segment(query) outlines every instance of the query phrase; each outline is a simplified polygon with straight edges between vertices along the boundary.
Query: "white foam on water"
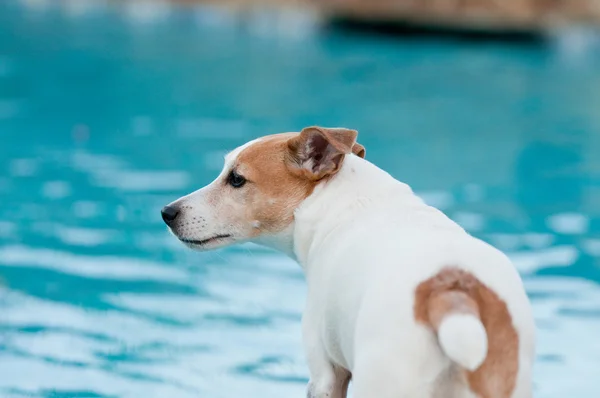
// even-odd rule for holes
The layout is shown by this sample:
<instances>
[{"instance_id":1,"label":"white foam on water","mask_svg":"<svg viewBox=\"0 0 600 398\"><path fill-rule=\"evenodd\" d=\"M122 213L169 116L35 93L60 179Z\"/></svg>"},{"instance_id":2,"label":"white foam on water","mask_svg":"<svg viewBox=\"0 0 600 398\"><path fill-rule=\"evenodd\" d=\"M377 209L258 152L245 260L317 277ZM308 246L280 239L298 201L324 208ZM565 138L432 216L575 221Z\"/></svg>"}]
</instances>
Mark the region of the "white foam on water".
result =
<instances>
[{"instance_id":1,"label":"white foam on water","mask_svg":"<svg viewBox=\"0 0 600 398\"><path fill-rule=\"evenodd\" d=\"M590 238L582 241L581 245L583 249L583 251L591 255L596 256L600 256L600 239L596 238Z\"/></svg>"},{"instance_id":2,"label":"white foam on water","mask_svg":"<svg viewBox=\"0 0 600 398\"><path fill-rule=\"evenodd\" d=\"M170 191L183 189L188 186L190 179L188 173L183 171L146 170L142 171L132 170L119 170L117 174L110 170L97 170L94 174L94 184L101 187L117 189L123 191L145 192L160 191Z\"/></svg>"},{"instance_id":3,"label":"white foam on water","mask_svg":"<svg viewBox=\"0 0 600 398\"><path fill-rule=\"evenodd\" d=\"M52 269L61 272L93 278L124 280L144 280L175 281L182 282L186 281L186 274L182 271L168 267L162 264L131 258L108 256L87 256L58 250L34 248L16 245L0 246L0 265L18 267L22 266Z\"/></svg>"},{"instance_id":4,"label":"white foam on water","mask_svg":"<svg viewBox=\"0 0 600 398\"><path fill-rule=\"evenodd\" d=\"M514 251L518 250L522 243L521 237L517 234L499 233L492 233L486 235L486 239L493 245L504 251Z\"/></svg>"},{"instance_id":5,"label":"white foam on water","mask_svg":"<svg viewBox=\"0 0 600 398\"><path fill-rule=\"evenodd\" d=\"M36 174L38 170L38 163L39 163L36 159L26 158L20 158L11 160L9 166L9 174L13 177L28 177L32 176Z\"/></svg>"},{"instance_id":6,"label":"white foam on water","mask_svg":"<svg viewBox=\"0 0 600 398\"><path fill-rule=\"evenodd\" d=\"M507 253L519 271L525 274L530 274L542 268L555 267L566 267L574 264L579 256L579 250L574 246L565 245L561 246L557 246L539 250L531 251L526 251Z\"/></svg>"},{"instance_id":7,"label":"white foam on water","mask_svg":"<svg viewBox=\"0 0 600 398\"><path fill-rule=\"evenodd\" d=\"M71 195L72 189L70 183L66 181L48 181L43 184L42 189L42 194L45 198L52 199L62 199L67 197Z\"/></svg>"},{"instance_id":8,"label":"white foam on water","mask_svg":"<svg viewBox=\"0 0 600 398\"><path fill-rule=\"evenodd\" d=\"M464 187L465 201L469 203L481 202L485 197L485 189L483 186L473 183L468 184Z\"/></svg>"},{"instance_id":9,"label":"white foam on water","mask_svg":"<svg viewBox=\"0 0 600 398\"><path fill-rule=\"evenodd\" d=\"M482 214L471 212L463 211L452 213L451 218L461 226L468 231L474 232L483 230L485 227L485 218Z\"/></svg>"},{"instance_id":10,"label":"white foam on water","mask_svg":"<svg viewBox=\"0 0 600 398\"><path fill-rule=\"evenodd\" d=\"M16 232L17 228L16 224L6 221L0 221L0 237L5 238L9 238L13 236Z\"/></svg>"},{"instance_id":11,"label":"white foam on water","mask_svg":"<svg viewBox=\"0 0 600 398\"><path fill-rule=\"evenodd\" d=\"M429 205L437 208L441 210L447 209L454 205L454 200L453 195L448 192L444 191L429 191L425 192L415 192L420 197Z\"/></svg>"},{"instance_id":12,"label":"white foam on water","mask_svg":"<svg viewBox=\"0 0 600 398\"><path fill-rule=\"evenodd\" d=\"M79 200L74 202L72 206L72 210L75 216L79 218L86 219L94 218L98 216L100 212L100 204L92 201Z\"/></svg>"},{"instance_id":13,"label":"white foam on water","mask_svg":"<svg viewBox=\"0 0 600 398\"><path fill-rule=\"evenodd\" d=\"M577 213L562 213L547 217L546 223L550 229L562 234L569 234L573 235L586 233L589 228L589 217L585 215Z\"/></svg>"},{"instance_id":14,"label":"white foam on water","mask_svg":"<svg viewBox=\"0 0 600 398\"><path fill-rule=\"evenodd\" d=\"M73 246L92 247L97 247L109 243L118 241L122 234L119 230L99 229L67 226L55 223L43 222L37 222L33 224L32 229L41 235L52 236L58 237L60 241L67 245Z\"/></svg>"},{"instance_id":15,"label":"white foam on water","mask_svg":"<svg viewBox=\"0 0 600 398\"><path fill-rule=\"evenodd\" d=\"M538 277L534 280L527 280L525 285L529 293L535 294L532 303L538 329L537 336L537 354L539 359L534 368L534 380L538 381L536 396L543 398L559 398L567 396L599 396L600 386L596 383L595 376L600 355L600 344L597 338L597 332L600 328L600 320L597 315L599 310L597 304L600 300L600 288L592 282L578 279ZM594 316L586 315L585 311L596 311Z\"/></svg>"},{"instance_id":16,"label":"white foam on water","mask_svg":"<svg viewBox=\"0 0 600 398\"><path fill-rule=\"evenodd\" d=\"M549 247L553 244L554 240L554 236L550 234L536 233L527 233L522 235L522 239L524 244L534 249L540 249Z\"/></svg>"}]
</instances>

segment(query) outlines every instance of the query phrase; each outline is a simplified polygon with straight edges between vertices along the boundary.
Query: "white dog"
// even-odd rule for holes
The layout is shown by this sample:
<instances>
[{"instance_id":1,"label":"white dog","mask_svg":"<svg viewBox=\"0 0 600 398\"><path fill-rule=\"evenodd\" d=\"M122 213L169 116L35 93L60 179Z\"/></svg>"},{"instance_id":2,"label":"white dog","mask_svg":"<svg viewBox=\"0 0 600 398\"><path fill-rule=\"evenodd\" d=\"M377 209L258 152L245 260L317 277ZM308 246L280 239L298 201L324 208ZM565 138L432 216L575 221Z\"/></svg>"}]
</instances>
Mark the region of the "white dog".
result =
<instances>
[{"instance_id":1,"label":"white dog","mask_svg":"<svg viewBox=\"0 0 600 398\"><path fill-rule=\"evenodd\" d=\"M303 323L304 346L310 373L308 398L344 398L351 377L354 398L530 398L532 394L532 372L535 330L531 308L519 275L507 257L498 250L470 235L438 210L427 205L406 186L364 159L365 149L356 142L357 131L341 128L308 127L300 132L271 135L247 143L226 156L224 169L217 179L209 185L164 207L161 215L176 237L192 249L207 250L247 241L257 242L280 250L296 259L304 270L309 288Z\"/></svg>"}]
</instances>

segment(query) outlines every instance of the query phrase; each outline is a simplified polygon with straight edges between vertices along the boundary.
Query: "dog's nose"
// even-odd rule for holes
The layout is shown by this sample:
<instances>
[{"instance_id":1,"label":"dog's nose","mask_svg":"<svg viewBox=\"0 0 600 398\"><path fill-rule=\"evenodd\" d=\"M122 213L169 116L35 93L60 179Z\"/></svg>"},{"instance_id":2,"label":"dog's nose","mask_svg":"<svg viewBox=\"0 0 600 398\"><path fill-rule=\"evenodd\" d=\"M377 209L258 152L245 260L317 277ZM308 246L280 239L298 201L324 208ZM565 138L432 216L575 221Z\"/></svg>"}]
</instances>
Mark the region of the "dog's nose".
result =
<instances>
[{"instance_id":1,"label":"dog's nose","mask_svg":"<svg viewBox=\"0 0 600 398\"><path fill-rule=\"evenodd\" d=\"M162 218L167 225L170 225L177 217L179 213L179 209L170 206L166 206L162 208L161 213Z\"/></svg>"}]
</instances>

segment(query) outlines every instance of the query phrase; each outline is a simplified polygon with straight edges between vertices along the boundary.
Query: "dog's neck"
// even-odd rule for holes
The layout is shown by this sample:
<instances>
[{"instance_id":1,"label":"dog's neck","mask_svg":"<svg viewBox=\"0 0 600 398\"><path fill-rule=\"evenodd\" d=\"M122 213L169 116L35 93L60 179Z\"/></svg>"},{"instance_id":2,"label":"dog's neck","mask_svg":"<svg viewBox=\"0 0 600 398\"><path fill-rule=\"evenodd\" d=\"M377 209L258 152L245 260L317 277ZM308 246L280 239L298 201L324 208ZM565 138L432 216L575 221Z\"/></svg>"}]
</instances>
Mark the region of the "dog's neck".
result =
<instances>
[{"instance_id":1,"label":"dog's neck","mask_svg":"<svg viewBox=\"0 0 600 398\"><path fill-rule=\"evenodd\" d=\"M305 271L311 255L336 229L341 228L355 220L358 216L371 212L386 212L386 208L391 212L400 212L404 209L429 208L421 199L414 194L409 186L398 181L386 172L367 161L355 156L347 156L341 169L334 177L320 185L314 191L301 205L295 212L295 224L293 238L293 245L295 257Z\"/></svg>"},{"instance_id":2,"label":"dog's neck","mask_svg":"<svg viewBox=\"0 0 600 398\"><path fill-rule=\"evenodd\" d=\"M313 193L296 209L293 223L276 235L262 236L254 242L280 251L299 262L306 273L311 255L337 230L347 227L351 229L351 223L362 217L384 217L391 222L406 224L413 226L426 226L439 228L462 229L437 209L426 205L421 198L414 194L409 186L395 179L385 171L365 160L353 155L347 156L341 169L336 175L316 187Z\"/></svg>"}]
</instances>

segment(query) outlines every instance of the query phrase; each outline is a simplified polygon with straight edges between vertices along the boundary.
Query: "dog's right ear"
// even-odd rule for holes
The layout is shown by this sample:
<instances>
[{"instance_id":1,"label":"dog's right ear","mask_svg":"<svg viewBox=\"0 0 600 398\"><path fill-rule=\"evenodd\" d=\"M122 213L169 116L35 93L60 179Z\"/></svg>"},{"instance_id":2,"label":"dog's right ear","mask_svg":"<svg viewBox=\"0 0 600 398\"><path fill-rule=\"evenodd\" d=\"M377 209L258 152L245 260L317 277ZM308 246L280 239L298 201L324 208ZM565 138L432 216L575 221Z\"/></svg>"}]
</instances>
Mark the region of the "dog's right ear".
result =
<instances>
[{"instance_id":1,"label":"dog's right ear","mask_svg":"<svg viewBox=\"0 0 600 398\"><path fill-rule=\"evenodd\" d=\"M301 131L299 135L291 139L288 143L288 165L292 171L309 179L315 181L334 174L338 172L346 155L353 153L364 158L364 147L356 142L358 131L344 128L307 127Z\"/></svg>"},{"instance_id":2,"label":"dog's right ear","mask_svg":"<svg viewBox=\"0 0 600 398\"><path fill-rule=\"evenodd\" d=\"M366 151L364 146L358 143L355 143L352 148L352 152L357 156L364 159L366 154Z\"/></svg>"}]
</instances>

